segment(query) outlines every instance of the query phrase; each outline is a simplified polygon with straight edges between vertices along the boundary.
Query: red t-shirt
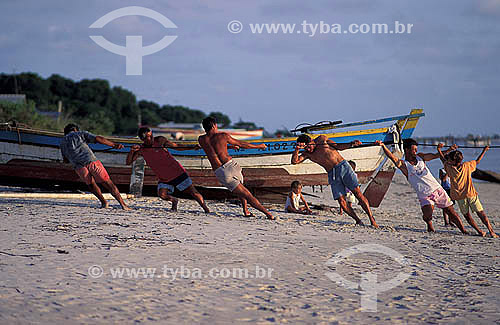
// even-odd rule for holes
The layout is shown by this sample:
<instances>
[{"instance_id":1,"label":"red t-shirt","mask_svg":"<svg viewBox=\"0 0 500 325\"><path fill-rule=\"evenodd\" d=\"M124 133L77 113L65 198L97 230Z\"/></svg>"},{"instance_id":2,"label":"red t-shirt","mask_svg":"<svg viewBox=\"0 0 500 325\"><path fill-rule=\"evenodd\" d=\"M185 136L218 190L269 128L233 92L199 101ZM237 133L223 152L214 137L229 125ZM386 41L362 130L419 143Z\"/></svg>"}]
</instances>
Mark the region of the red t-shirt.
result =
<instances>
[{"instance_id":1,"label":"red t-shirt","mask_svg":"<svg viewBox=\"0 0 500 325\"><path fill-rule=\"evenodd\" d=\"M152 148L141 146L141 152L147 164L155 173L161 182L166 183L176 178L186 172L184 168L170 153L166 148L160 148L160 144L159 144L157 139L155 139Z\"/></svg>"}]
</instances>

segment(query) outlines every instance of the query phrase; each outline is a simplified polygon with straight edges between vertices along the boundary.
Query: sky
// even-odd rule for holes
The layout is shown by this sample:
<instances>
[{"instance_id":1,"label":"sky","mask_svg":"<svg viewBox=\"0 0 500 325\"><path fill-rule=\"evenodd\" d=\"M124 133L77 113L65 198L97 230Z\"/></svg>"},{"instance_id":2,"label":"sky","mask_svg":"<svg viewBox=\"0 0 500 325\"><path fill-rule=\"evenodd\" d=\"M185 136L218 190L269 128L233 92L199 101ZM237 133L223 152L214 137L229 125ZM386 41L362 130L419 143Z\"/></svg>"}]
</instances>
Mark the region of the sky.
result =
<instances>
[{"instance_id":1,"label":"sky","mask_svg":"<svg viewBox=\"0 0 500 325\"><path fill-rule=\"evenodd\" d=\"M328 120L358 121L405 114L415 107L423 108L426 114L418 126L415 135L424 136L483 134L500 133L500 0L425 0L417 1L395 0L240 1L92 0L80 1L46 0L42 1L2 0L0 7L0 72L5 73L32 71L46 78L55 73L75 80L99 78L108 80L112 86L120 86L134 92L138 99L151 100L160 104L183 105L206 112L219 111L225 113L235 122L239 120L252 121L270 131L282 128L293 129L298 123ZM125 46L126 36L142 36L144 46L156 43L165 36L178 36L171 44L160 51L142 58L142 75L126 75L126 57L109 52L90 39L90 35L101 35L114 44ZM333 33L297 33L305 20L309 24L340 24L344 31L352 24L386 23L392 30L395 21L413 25L410 33L391 34ZM89 29L90 25L107 13L128 6L139 6L153 10L168 18L178 28L166 28L157 20L137 15L117 18L100 29ZM250 24L297 24L294 33L252 33ZM227 24L234 20L241 22L241 33L230 33Z\"/></svg>"}]
</instances>

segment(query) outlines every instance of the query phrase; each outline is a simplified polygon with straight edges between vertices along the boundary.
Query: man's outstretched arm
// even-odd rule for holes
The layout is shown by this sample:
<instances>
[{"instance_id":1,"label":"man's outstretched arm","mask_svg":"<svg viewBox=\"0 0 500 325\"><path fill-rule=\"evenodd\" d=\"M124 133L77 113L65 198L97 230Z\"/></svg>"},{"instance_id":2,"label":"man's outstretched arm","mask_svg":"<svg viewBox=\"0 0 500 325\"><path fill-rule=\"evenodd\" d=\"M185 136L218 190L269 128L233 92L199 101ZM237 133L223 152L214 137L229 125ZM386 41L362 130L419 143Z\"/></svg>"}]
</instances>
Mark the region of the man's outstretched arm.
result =
<instances>
[{"instance_id":1,"label":"man's outstretched arm","mask_svg":"<svg viewBox=\"0 0 500 325\"><path fill-rule=\"evenodd\" d=\"M483 148L483 150L476 160L476 164L479 164L482 159L487 151L489 150L490 146L485 146L487 147Z\"/></svg>"},{"instance_id":2,"label":"man's outstretched arm","mask_svg":"<svg viewBox=\"0 0 500 325\"><path fill-rule=\"evenodd\" d=\"M299 150L304 148L306 146L302 145L296 145L294 152L292 154L291 160L291 164L299 164L306 160L308 158L305 153L300 155L299 154Z\"/></svg>"},{"instance_id":3,"label":"man's outstretched arm","mask_svg":"<svg viewBox=\"0 0 500 325\"><path fill-rule=\"evenodd\" d=\"M408 172L406 167L402 160L397 157L387 148L383 142L378 140L378 141L374 142L378 145L381 146L384 152L389 159L394 163L396 167L400 169L405 176L408 177Z\"/></svg>"},{"instance_id":4,"label":"man's outstretched arm","mask_svg":"<svg viewBox=\"0 0 500 325\"><path fill-rule=\"evenodd\" d=\"M121 149L125 147L123 145L119 143L115 143L101 136L96 136L95 140L96 140L97 143L103 144L111 147L115 149Z\"/></svg>"},{"instance_id":5,"label":"man's outstretched arm","mask_svg":"<svg viewBox=\"0 0 500 325\"><path fill-rule=\"evenodd\" d=\"M135 145L131 147L131 149L127 155L126 160L126 165L131 165L140 155L140 147L139 145Z\"/></svg>"},{"instance_id":6,"label":"man's outstretched arm","mask_svg":"<svg viewBox=\"0 0 500 325\"><path fill-rule=\"evenodd\" d=\"M340 151L352 148L358 146L362 144L361 141L357 140L347 143L342 143L338 144L333 141L329 139L327 139L326 142L330 147L336 150Z\"/></svg>"},{"instance_id":7,"label":"man's outstretched arm","mask_svg":"<svg viewBox=\"0 0 500 325\"><path fill-rule=\"evenodd\" d=\"M169 140L162 136L160 136L157 138L160 145L160 146L170 148L181 151L190 150L197 150L202 148L199 144L187 145L180 145L174 142L169 141Z\"/></svg>"},{"instance_id":8,"label":"man's outstretched arm","mask_svg":"<svg viewBox=\"0 0 500 325\"><path fill-rule=\"evenodd\" d=\"M437 154L438 154L440 159L443 163L444 164L446 162L445 155L450 152L458 149L458 145L454 144L448 148L445 152L442 152L442 147L443 149L444 145L443 143L439 143L437 146Z\"/></svg>"},{"instance_id":9,"label":"man's outstretched arm","mask_svg":"<svg viewBox=\"0 0 500 325\"><path fill-rule=\"evenodd\" d=\"M266 149L267 147L267 145L263 143L256 145L249 142L243 141L242 141L235 139L228 134L226 134L227 143L231 145L241 147L239 148L252 149Z\"/></svg>"},{"instance_id":10,"label":"man's outstretched arm","mask_svg":"<svg viewBox=\"0 0 500 325\"><path fill-rule=\"evenodd\" d=\"M443 143L439 143L437 147L437 152L439 156L439 157L443 164L446 163L446 160L444 155L441 149L442 149L444 145Z\"/></svg>"},{"instance_id":11,"label":"man's outstretched arm","mask_svg":"<svg viewBox=\"0 0 500 325\"><path fill-rule=\"evenodd\" d=\"M440 148L444 148L444 144L440 143L439 143L437 147L438 152L436 153L419 153L418 156L422 158L424 161L428 161L439 158L444 162L444 155L445 155L451 151L455 150L459 147L455 144L453 145L448 148L443 154L443 151L440 155ZM442 153L443 157L443 158L441 158L441 155Z\"/></svg>"}]
</instances>

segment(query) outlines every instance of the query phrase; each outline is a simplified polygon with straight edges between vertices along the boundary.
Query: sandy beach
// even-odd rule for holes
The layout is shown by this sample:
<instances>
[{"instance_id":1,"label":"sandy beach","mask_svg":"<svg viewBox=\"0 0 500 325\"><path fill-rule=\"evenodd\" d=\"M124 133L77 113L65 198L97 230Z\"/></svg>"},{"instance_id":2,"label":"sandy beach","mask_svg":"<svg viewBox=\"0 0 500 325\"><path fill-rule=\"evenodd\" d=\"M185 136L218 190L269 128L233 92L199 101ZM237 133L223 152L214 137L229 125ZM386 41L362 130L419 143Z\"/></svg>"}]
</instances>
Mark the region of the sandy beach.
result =
<instances>
[{"instance_id":1,"label":"sandy beach","mask_svg":"<svg viewBox=\"0 0 500 325\"><path fill-rule=\"evenodd\" d=\"M425 230L416 196L401 174L396 176L382 205L373 212L381 230L355 225L350 217L326 210L315 210L320 214L312 216L282 213L283 206L268 206L280 221L267 221L257 210L251 210L257 217L242 217L240 207L230 202L208 201L209 206L215 213L205 215L195 201L181 200L178 213L170 212L170 204L157 198L141 198L127 201L134 211L121 211L117 202L112 199L110 209L98 209L98 200L17 198L0 198L0 324L27 323L61 324L76 323L298 323L366 324L407 323L500 324L500 240L472 235L464 236L455 228L443 227L442 211L435 211L434 224L438 233L428 234ZM332 272L353 283L360 283L364 273L376 274L376 282L387 286L376 293L375 311L362 307L361 300L368 293L361 288L351 290L325 275ZM476 185L482 202L495 230L500 233L500 185L481 183ZM361 252L326 265L337 253L361 244L392 249L405 258L406 264L380 253ZM336 206L328 188L316 189L317 198L306 197L311 203ZM408 278L391 289L387 283L400 273ZM367 216L356 207L363 221L369 225ZM477 217L481 229L487 230Z\"/></svg>"}]
</instances>

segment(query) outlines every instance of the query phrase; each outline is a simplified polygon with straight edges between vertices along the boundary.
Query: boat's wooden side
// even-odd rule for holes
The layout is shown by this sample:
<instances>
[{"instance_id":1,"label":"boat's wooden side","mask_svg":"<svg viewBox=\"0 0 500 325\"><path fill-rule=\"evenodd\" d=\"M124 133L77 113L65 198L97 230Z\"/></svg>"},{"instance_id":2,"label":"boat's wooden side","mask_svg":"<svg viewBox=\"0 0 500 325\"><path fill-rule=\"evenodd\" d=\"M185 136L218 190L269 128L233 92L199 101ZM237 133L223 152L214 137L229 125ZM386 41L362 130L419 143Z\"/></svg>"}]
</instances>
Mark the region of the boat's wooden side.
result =
<instances>
[{"instance_id":1,"label":"boat's wooden side","mask_svg":"<svg viewBox=\"0 0 500 325\"><path fill-rule=\"evenodd\" d=\"M291 154L277 154L273 155L266 155L239 157L233 158L242 166L246 180L249 186L259 186L274 187L287 186L294 180L301 180L307 185L322 185L327 184L326 173L324 169L318 165L309 161L298 165L291 165ZM35 167L37 162L50 162L52 167L56 169L64 167L59 149L52 147L29 145L22 145L11 143L0 142L0 162L10 164L9 172L22 161L34 161L30 166ZM360 176L360 182L364 183L371 174L380 164L383 159L380 147L373 146L346 150L341 153L346 159L355 161L357 165L357 171ZM208 160L204 157L181 156L176 159L187 169L196 185L203 186L214 186L218 185ZM108 168L115 170L123 169L130 170L130 166L124 165L126 153L116 152L97 152L96 156ZM129 183L130 179L124 179L118 183ZM39 163L43 167L48 169L47 164ZM0 167L0 174L5 174ZM124 175L124 171L117 174ZM52 174L48 170L46 174ZM20 177L26 174L20 173ZM145 183L149 183L146 178Z\"/></svg>"},{"instance_id":2,"label":"boat's wooden side","mask_svg":"<svg viewBox=\"0 0 500 325\"><path fill-rule=\"evenodd\" d=\"M500 183L500 174L492 171L488 171L477 169L472 173L472 177L476 179L495 183Z\"/></svg>"}]
</instances>

